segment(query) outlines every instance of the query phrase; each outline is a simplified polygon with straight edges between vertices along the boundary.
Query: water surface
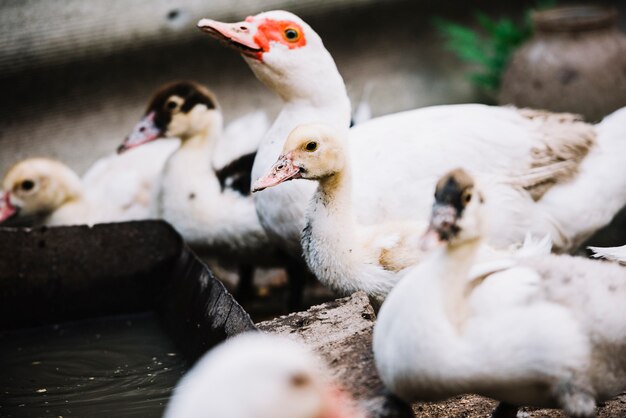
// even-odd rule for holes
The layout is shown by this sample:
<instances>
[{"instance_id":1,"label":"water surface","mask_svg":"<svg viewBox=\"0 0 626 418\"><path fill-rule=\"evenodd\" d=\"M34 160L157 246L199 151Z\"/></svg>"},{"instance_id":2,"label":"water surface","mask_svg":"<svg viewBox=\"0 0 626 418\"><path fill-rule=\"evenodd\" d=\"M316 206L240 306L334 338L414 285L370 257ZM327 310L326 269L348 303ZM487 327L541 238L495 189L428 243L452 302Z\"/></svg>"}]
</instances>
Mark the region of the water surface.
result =
<instances>
[{"instance_id":1,"label":"water surface","mask_svg":"<svg viewBox=\"0 0 626 418\"><path fill-rule=\"evenodd\" d=\"M155 314L146 313L137 315L119 317L108 317L0 333L0 417L160 417L173 388L186 369L185 361L160 326Z\"/></svg>"}]
</instances>

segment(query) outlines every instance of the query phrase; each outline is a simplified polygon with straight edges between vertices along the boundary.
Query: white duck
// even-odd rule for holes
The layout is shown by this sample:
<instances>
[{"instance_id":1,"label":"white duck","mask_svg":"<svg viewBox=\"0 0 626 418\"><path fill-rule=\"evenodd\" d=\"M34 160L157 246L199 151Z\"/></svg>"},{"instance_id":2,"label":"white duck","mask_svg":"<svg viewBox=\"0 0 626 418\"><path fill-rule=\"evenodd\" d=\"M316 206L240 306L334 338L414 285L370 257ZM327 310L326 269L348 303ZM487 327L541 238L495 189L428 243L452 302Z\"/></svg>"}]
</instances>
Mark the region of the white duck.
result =
<instances>
[{"instance_id":1,"label":"white duck","mask_svg":"<svg viewBox=\"0 0 626 418\"><path fill-rule=\"evenodd\" d=\"M626 201L626 167L621 158L626 152L626 109L622 109L595 126L586 124L571 115L479 105L456 105L431 107L373 119L351 129L349 138L354 182L353 193L357 219L364 224L390 220L427 219L432 187L440 176L453 167L463 165L475 172L486 172L493 176L516 177L518 181L509 187L516 190L488 202L498 209L489 238L497 247L521 241L528 231L537 236L550 235L558 250L570 250L597 229L607 224ZM313 29L298 17L286 11L272 11L249 17L243 22L230 24L204 19L197 24L201 29L225 41L240 52L257 77L284 100L283 109L262 142L255 160L252 174L253 180L266 173L278 155L289 132L302 123L322 122L340 129L347 128L350 120L350 106L344 83L332 58ZM261 223L276 242L293 253L298 252L306 204L314 192L314 186L300 180L290 184L255 195L255 202Z\"/></svg>"},{"instance_id":2,"label":"white duck","mask_svg":"<svg viewBox=\"0 0 626 418\"><path fill-rule=\"evenodd\" d=\"M419 262L425 254L418 236L425 231L427 224L419 221L389 222L364 225L357 221L352 200L352 186L353 182L347 144L341 134L328 125L311 124L300 126L290 133L285 143L281 156L268 173L254 184L253 191L259 191L295 179L317 180L318 186L310 202L305 215L306 221L302 236L302 243L305 259L310 269L325 285L342 294L349 294L360 290L365 291L376 305L380 304L399 279L405 269ZM501 257L505 253L484 245L478 257L483 261ZM525 252L550 253L544 242L537 244L529 241L525 247ZM490 189L495 193L509 187L505 184L494 184Z\"/></svg>"},{"instance_id":3,"label":"white duck","mask_svg":"<svg viewBox=\"0 0 626 418\"><path fill-rule=\"evenodd\" d=\"M287 338L253 332L234 337L208 352L182 379L176 388L164 414L164 418L354 418L364 418L363 414L348 396L329 380L324 364L313 354L298 343Z\"/></svg>"},{"instance_id":4,"label":"white duck","mask_svg":"<svg viewBox=\"0 0 626 418\"><path fill-rule=\"evenodd\" d=\"M474 265L486 229L485 194L465 171L455 170L441 179L437 186L429 231L446 243L418 266L410 269L388 296L379 313L374 332L373 347L377 369L385 385L394 393L407 401L424 400L434 401L465 393L476 393L503 401L496 414L515 416L516 406L560 407L570 416L583 417L594 416L596 402L614 397L626 388L626 268L578 257L550 255L505 260L485 266Z\"/></svg>"},{"instance_id":5,"label":"white duck","mask_svg":"<svg viewBox=\"0 0 626 418\"><path fill-rule=\"evenodd\" d=\"M172 224L192 248L218 256L219 260L242 265L240 291L248 293L252 274L248 264L277 265L277 253L259 222L250 193L250 171L256 147L267 126L266 119L257 114L245 119L246 129L234 127L231 131L238 135L232 138L222 128L222 115L217 100L209 90L195 82L179 81L162 86L150 101L144 116L121 146L121 151L142 145L161 137L176 137L181 139L181 145L167 160L161 176L158 195L157 215ZM229 162L225 155L231 158L238 157Z\"/></svg>"},{"instance_id":6,"label":"white duck","mask_svg":"<svg viewBox=\"0 0 626 418\"><path fill-rule=\"evenodd\" d=\"M309 124L301 126L292 131L286 141L281 155L270 171L253 185L254 192L298 178L318 181L319 185L309 204L306 214L306 224L302 236L305 259L310 269L323 284L342 294L350 294L360 290L365 291L374 302L381 303L398 279L398 273L405 268L418 262L422 255L418 240L413 238L425 230L427 224L418 222L404 222L363 225L356 222L352 200L352 178L349 163L347 145L340 134L328 125Z\"/></svg>"},{"instance_id":7,"label":"white duck","mask_svg":"<svg viewBox=\"0 0 626 418\"><path fill-rule=\"evenodd\" d=\"M165 161L178 145L178 141L168 140L161 140L142 150L135 150L121 156L115 155L106 157L96 162L81 179L73 170L58 161L42 158L34 158L21 161L8 170L2 182L4 193L0 207L0 223L11 217L19 218L20 223L31 225L66 225L89 224L147 219L152 216L157 179Z\"/></svg>"}]
</instances>

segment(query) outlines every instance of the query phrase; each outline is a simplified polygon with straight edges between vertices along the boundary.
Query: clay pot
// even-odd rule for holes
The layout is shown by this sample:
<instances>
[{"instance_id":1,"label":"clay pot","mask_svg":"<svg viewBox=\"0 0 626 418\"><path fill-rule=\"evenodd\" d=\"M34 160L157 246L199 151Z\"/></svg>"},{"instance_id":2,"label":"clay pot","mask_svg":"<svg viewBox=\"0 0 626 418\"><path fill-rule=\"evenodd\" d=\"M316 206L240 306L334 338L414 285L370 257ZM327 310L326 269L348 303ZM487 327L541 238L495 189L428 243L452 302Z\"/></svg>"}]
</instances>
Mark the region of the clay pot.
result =
<instances>
[{"instance_id":1,"label":"clay pot","mask_svg":"<svg viewBox=\"0 0 626 418\"><path fill-rule=\"evenodd\" d=\"M504 75L498 100L500 104L512 104L517 106L577 113L581 114L591 121L597 120L617 109L626 106L626 37L616 27L617 12L613 9L597 6L575 6L550 9L533 13L534 36L514 54Z\"/></svg>"}]
</instances>

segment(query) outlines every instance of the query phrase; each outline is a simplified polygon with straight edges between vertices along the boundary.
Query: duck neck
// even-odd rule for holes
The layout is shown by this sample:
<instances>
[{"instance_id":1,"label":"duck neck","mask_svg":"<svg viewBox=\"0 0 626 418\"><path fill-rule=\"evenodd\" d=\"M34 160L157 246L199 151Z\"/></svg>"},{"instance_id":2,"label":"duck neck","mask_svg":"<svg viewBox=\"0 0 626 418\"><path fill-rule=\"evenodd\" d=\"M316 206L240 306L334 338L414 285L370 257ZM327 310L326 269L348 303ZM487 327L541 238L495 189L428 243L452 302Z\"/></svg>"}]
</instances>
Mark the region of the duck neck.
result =
<instances>
[{"instance_id":1,"label":"duck neck","mask_svg":"<svg viewBox=\"0 0 626 418\"><path fill-rule=\"evenodd\" d=\"M294 51L290 53L295 55L288 66L284 65L280 62L276 63L267 63L248 58L246 60L255 75L260 81L277 94L287 103L306 103L316 107L333 106L337 108L347 106L349 112L350 105L344 81L339 72L333 58L327 50L321 48L316 51Z\"/></svg>"},{"instance_id":2,"label":"duck neck","mask_svg":"<svg viewBox=\"0 0 626 418\"><path fill-rule=\"evenodd\" d=\"M435 260L440 267L437 277L440 282L442 290L441 294L446 315L453 326L460 332L469 313L468 299L469 293L469 272L475 260L477 252L481 244L481 240L477 238L458 244L449 245L438 250Z\"/></svg>"},{"instance_id":3,"label":"duck neck","mask_svg":"<svg viewBox=\"0 0 626 418\"><path fill-rule=\"evenodd\" d=\"M355 216L352 209L350 171L347 166L344 170L321 180L318 187L311 200L306 215L306 225L302 235L302 242L305 258L309 266L318 279L330 287L342 293L351 293L360 289L367 290L359 282L362 278L358 271L362 257L360 257L361 250L358 245Z\"/></svg>"},{"instance_id":4,"label":"duck neck","mask_svg":"<svg viewBox=\"0 0 626 418\"><path fill-rule=\"evenodd\" d=\"M37 216L35 223L38 225L46 225L50 226L84 224L82 223L93 224L92 214L96 213L100 209L93 201L86 199L82 186L77 183L67 194L63 194L59 201L55 202L52 207L48 208Z\"/></svg>"},{"instance_id":5,"label":"duck neck","mask_svg":"<svg viewBox=\"0 0 626 418\"><path fill-rule=\"evenodd\" d=\"M172 216L170 212L176 208L177 213L188 204L189 194L195 194L203 192L208 193L211 188L219 188L218 180L212 181L214 177L211 164L212 154L216 141L210 131L203 131L187 137L182 137L180 147L168 158L161 175L159 191L157 197L159 217ZM202 187L196 187L197 183L202 183Z\"/></svg>"},{"instance_id":6,"label":"duck neck","mask_svg":"<svg viewBox=\"0 0 626 418\"><path fill-rule=\"evenodd\" d=\"M276 158L283 146L287 135L297 126L304 123L318 122L327 124L339 129L346 129L350 126L351 106L343 79L340 74L332 57L326 50L321 50L315 57L304 57L292 60L291 66L271 65L252 59L246 59L257 78L271 90L281 97L283 104L282 110L262 142L257 159L263 160L263 170L267 169ZM265 173L255 171L255 175L259 176ZM313 58L315 65L310 65Z\"/></svg>"},{"instance_id":7,"label":"duck neck","mask_svg":"<svg viewBox=\"0 0 626 418\"><path fill-rule=\"evenodd\" d=\"M46 209L46 214L51 214L58 209L67 205L80 205L85 204L84 194L84 190L82 181L75 172L68 170L64 176L64 180L54 186L54 195L55 197L53 201Z\"/></svg>"},{"instance_id":8,"label":"duck neck","mask_svg":"<svg viewBox=\"0 0 626 418\"><path fill-rule=\"evenodd\" d=\"M352 218L351 197L352 186L351 181L351 174L348 166L342 170L319 180L319 186L316 193L316 197L318 196L326 202L325 206L330 211L337 213L341 213L343 217Z\"/></svg>"},{"instance_id":9,"label":"duck neck","mask_svg":"<svg viewBox=\"0 0 626 418\"><path fill-rule=\"evenodd\" d=\"M196 175L200 172L204 173L209 169L213 151L216 144L216 139L211 130L207 129L195 133L195 134L181 137L181 144L178 150L173 153L168 159L163 172L164 178L181 176L185 177L189 176Z\"/></svg>"},{"instance_id":10,"label":"duck neck","mask_svg":"<svg viewBox=\"0 0 626 418\"><path fill-rule=\"evenodd\" d=\"M216 145L216 139L211 129L206 128L191 135L181 137L181 143L180 150L191 151L200 155L206 158L210 158Z\"/></svg>"}]
</instances>

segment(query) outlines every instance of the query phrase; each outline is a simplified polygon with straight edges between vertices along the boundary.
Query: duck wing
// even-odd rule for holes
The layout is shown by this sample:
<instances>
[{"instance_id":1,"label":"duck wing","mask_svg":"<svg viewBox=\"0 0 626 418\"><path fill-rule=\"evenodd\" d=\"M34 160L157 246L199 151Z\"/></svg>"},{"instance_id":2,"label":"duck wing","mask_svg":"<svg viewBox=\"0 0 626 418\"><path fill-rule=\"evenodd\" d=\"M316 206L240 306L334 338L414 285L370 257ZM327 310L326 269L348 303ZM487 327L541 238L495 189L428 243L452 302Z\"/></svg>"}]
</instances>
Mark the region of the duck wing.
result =
<instances>
[{"instance_id":1,"label":"duck wing","mask_svg":"<svg viewBox=\"0 0 626 418\"><path fill-rule=\"evenodd\" d=\"M529 109L517 109L520 115L528 120L531 128L539 134L539 140L530 150L531 156L529 169L515 177L513 184L521 187L527 190L536 202L555 184L566 181L574 177L578 171L578 167L591 148L596 144L596 132L593 126L584 122L581 116L568 113L554 113L546 111Z\"/></svg>"}]
</instances>

